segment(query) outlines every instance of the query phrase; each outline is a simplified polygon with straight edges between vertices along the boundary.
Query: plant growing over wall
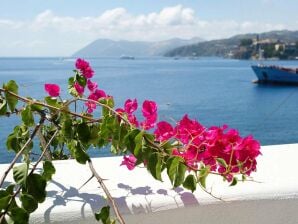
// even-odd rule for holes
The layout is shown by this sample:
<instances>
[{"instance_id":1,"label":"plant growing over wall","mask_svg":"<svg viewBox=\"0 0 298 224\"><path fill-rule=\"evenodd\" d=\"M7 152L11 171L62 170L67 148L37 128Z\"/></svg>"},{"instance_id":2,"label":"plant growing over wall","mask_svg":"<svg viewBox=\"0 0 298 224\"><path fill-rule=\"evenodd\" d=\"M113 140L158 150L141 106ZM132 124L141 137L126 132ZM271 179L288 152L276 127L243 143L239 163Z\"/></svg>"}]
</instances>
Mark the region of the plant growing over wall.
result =
<instances>
[{"instance_id":1,"label":"plant growing over wall","mask_svg":"<svg viewBox=\"0 0 298 224\"><path fill-rule=\"evenodd\" d=\"M98 88L98 84L92 81L94 72L89 63L82 59L77 59L75 66L74 75L68 79L68 89L71 99L62 99L59 85L48 83L44 85L48 96L41 100L20 96L18 92L18 86L15 81L5 82L0 90L0 116L16 115L21 117L21 123L13 129L12 133L7 137L6 146L8 150L15 152L15 157L12 161L0 180L0 224L13 223L17 224L28 223L30 214L38 208L38 204L44 202L46 198L46 186L55 173L55 167L51 160L73 158L79 163L88 165L92 174L96 178L103 189L108 199L107 205L95 214L95 218L103 223L125 223L111 195L105 185L103 180L93 166L88 150L92 147L100 149L109 146L113 154L124 155L122 164L132 171L138 165L143 164L154 178L160 181L162 180L161 172L165 171L174 188L181 186L193 192L197 187L206 188L206 179L210 174L219 175L232 186L237 184L238 179L245 180L252 172L256 171L256 158L260 153L260 144L251 136L242 138L237 131L226 126L220 127L206 127L186 115L180 120L174 124L158 119L158 106L154 101L146 100L142 103L141 110L143 118L139 119L135 114L138 108L138 103L136 99L125 100L123 108L115 108L113 96L108 95L105 91ZM33 144L39 145L41 152L37 160L32 160ZM4 182L9 172L13 173L14 183L4 187ZM110 205L114 211L115 219L110 218ZM41 164L42 170L37 172L36 167ZM21 160L21 164L16 166L16 162ZM32 141L36 137L40 141Z\"/></svg>"}]
</instances>

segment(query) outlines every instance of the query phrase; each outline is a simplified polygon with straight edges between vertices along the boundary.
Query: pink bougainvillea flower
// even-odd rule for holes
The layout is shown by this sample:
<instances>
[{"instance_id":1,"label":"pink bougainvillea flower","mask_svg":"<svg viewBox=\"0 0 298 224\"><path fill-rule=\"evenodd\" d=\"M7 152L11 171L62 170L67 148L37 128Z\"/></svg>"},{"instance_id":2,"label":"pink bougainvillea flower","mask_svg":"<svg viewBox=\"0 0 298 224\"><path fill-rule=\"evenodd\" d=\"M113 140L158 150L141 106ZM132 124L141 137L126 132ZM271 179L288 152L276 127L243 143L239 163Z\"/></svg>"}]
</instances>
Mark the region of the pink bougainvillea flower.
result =
<instances>
[{"instance_id":1,"label":"pink bougainvillea flower","mask_svg":"<svg viewBox=\"0 0 298 224\"><path fill-rule=\"evenodd\" d=\"M82 96L84 92L84 87L82 86L77 82L75 82L74 85L75 90L77 91L78 95Z\"/></svg>"},{"instance_id":2,"label":"pink bougainvillea flower","mask_svg":"<svg viewBox=\"0 0 298 224\"><path fill-rule=\"evenodd\" d=\"M91 93L88 97L89 100L86 102L85 101L85 105L86 105L88 109L87 110L88 113L92 113L95 108L96 110L96 103L92 101L97 101L98 99L97 95L95 93Z\"/></svg>"},{"instance_id":3,"label":"pink bougainvillea flower","mask_svg":"<svg viewBox=\"0 0 298 224\"><path fill-rule=\"evenodd\" d=\"M48 94L52 97L56 97L60 95L60 87L56 84L52 84L48 83L44 85L45 91L49 93Z\"/></svg>"},{"instance_id":4,"label":"pink bougainvillea flower","mask_svg":"<svg viewBox=\"0 0 298 224\"><path fill-rule=\"evenodd\" d=\"M88 102L85 102L86 107L87 105L87 111L89 114L93 113L93 112L96 108L96 103L95 103L91 101L86 101Z\"/></svg>"},{"instance_id":5,"label":"pink bougainvillea flower","mask_svg":"<svg viewBox=\"0 0 298 224\"><path fill-rule=\"evenodd\" d=\"M256 171L256 167L257 163L256 161L256 157L261 154L260 149L260 143L251 136L248 136L244 138L243 137L242 141L235 150L235 153L234 153L237 159L238 160L242 162L243 162L242 168L244 172L249 176L252 171Z\"/></svg>"},{"instance_id":6,"label":"pink bougainvillea flower","mask_svg":"<svg viewBox=\"0 0 298 224\"><path fill-rule=\"evenodd\" d=\"M118 113L117 118L118 116L118 121L120 122L122 118L120 117L122 116L124 116L122 115L126 113L127 115L127 118L130 124L131 124L135 127L139 127L139 123L135 115L133 114L128 114L127 113L124 109L120 108L118 108L115 111Z\"/></svg>"},{"instance_id":7,"label":"pink bougainvillea flower","mask_svg":"<svg viewBox=\"0 0 298 224\"><path fill-rule=\"evenodd\" d=\"M89 99L96 101L98 100L98 97L96 93L92 93L88 96L88 100Z\"/></svg>"},{"instance_id":8,"label":"pink bougainvillea flower","mask_svg":"<svg viewBox=\"0 0 298 224\"><path fill-rule=\"evenodd\" d=\"M98 85L96 82L92 82L92 81L88 79L87 82L87 87L91 93L92 92L93 92L97 89Z\"/></svg>"},{"instance_id":9,"label":"pink bougainvillea flower","mask_svg":"<svg viewBox=\"0 0 298 224\"><path fill-rule=\"evenodd\" d=\"M230 129L230 131L229 129L225 135L225 140L227 143L234 144L239 143L241 140L241 138L238 131L234 129Z\"/></svg>"},{"instance_id":10,"label":"pink bougainvillea flower","mask_svg":"<svg viewBox=\"0 0 298 224\"><path fill-rule=\"evenodd\" d=\"M139 123L135 115L133 114L129 114L128 117L128 121L136 127L139 127Z\"/></svg>"},{"instance_id":11,"label":"pink bougainvillea flower","mask_svg":"<svg viewBox=\"0 0 298 224\"><path fill-rule=\"evenodd\" d=\"M193 142L195 137L198 141L201 134L202 134L205 129L200 123L195 120L192 120L188 118L188 115L186 115L178 122L174 132L175 132L176 136L181 142L185 144L189 141L192 140Z\"/></svg>"},{"instance_id":12,"label":"pink bougainvillea flower","mask_svg":"<svg viewBox=\"0 0 298 224\"><path fill-rule=\"evenodd\" d=\"M157 104L153 101L145 100L143 103L142 108L142 112L145 119L141 124L141 126L144 128L142 129L148 130L154 127L155 124L157 120Z\"/></svg>"},{"instance_id":13,"label":"pink bougainvillea flower","mask_svg":"<svg viewBox=\"0 0 298 224\"><path fill-rule=\"evenodd\" d=\"M125 113L124 109L120 108L117 108L115 111L120 115L123 115L121 114Z\"/></svg>"},{"instance_id":14,"label":"pink bougainvillea flower","mask_svg":"<svg viewBox=\"0 0 298 224\"><path fill-rule=\"evenodd\" d=\"M105 91L98 89L96 89L94 93L96 95L97 99L98 101L98 99L107 97L106 93L105 92Z\"/></svg>"},{"instance_id":15,"label":"pink bougainvillea flower","mask_svg":"<svg viewBox=\"0 0 298 224\"><path fill-rule=\"evenodd\" d=\"M137 110L138 104L136 99L133 100L129 99L127 100L126 101L124 105L124 109L126 113L131 114L135 111Z\"/></svg>"},{"instance_id":16,"label":"pink bougainvillea flower","mask_svg":"<svg viewBox=\"0 0 298 224\"><path fill-rule=\"evenodd\" d=\"M160 121L162 122L157 123L157 127L155 131L154 132L155 135L157 140L161 141L165 141L169 139L174 136L174 131L173 127L169 123L165 121Z\"/></svg>"},{"instance_id":17,"label":"pink bougainvillea flower","mask_svg":"<svg viewBox=\"0 0 298 224\"><path fill-rule=\"evenodd\" d=\"M124 155L123 160L121 164L121 165L125 165L129 170L133 170L135 168L135 164L137 160L134 156L135 155L128 155L130 156L125 156Z\"/></svg>"},{"instance_id":18,"label":"pink bougainvillea flower","mask_svg":"<svg viewBox=\"0 0 298 224\"><path fill-rule=\"evenodd\" d=\"M89 67L84 70L82 70L82 73L84 77L88 79L92 78L94 74L94 70L90 67Z\"/></svg>"},{"instance_id":19,"label":"pink bougainvillea flower","mask_svg":"<svg viewBox=\"0 0 298 224\"><path fill-rule=\"evenodd\" d=\"M157 104L153 101L145 100L143 103L142 110L143 116L146 118L151 118L152 116L156 116L157 114Z\"/></svg>"},{"instance_id":20,"label":"pink bougainvillea flower","mask_svg":"<svg viewBox=\"0 0 298 224\"><path fill-rule=\"evenodd\" d=\"M174 155L178 157L180 157L185 161L187 166L191 169L197 169L198 167L198 165L196 159L195 160L196 155L195 155L196 153L192 151L187 150L183 150L182 152L177 150L175 147L172 151L172 155Z\"/></svg>"},{"instance_id":21,"label":"pink bougainvillea flower","mask_svg":"<svg viewBox=\"0 0 298 224\"><path fill-rule=\"evenodd\" d=\"M88 62L80 58L78 58L75 65L77 69L79 69L82 74L85 78L89 79L93 77L94 73L93 69L91 68Z\"/></svg>"},{"instance_id":22,"label":"pink bougainvillea flower","mask_svg":"<svg viewBox=\"0 0 298 224\"><path fill-rule=\"evenodd\" d=\"M152 116L147 118L142 122L141 123L141 127L142 125L143 129L148 130L154 127L156 123L157 119L157 114L153 115Z\"/></svg>"},{"instance_id":23,"label":"pink bougainvillea flower","mask_svg":"<svg viewBox=\"0 0 298 224\"><path fill-rule=\"evenodd\" d=\"M124 114L122 113L125 113L124 109L120 108L118 108L115 110L117 113L117 117L119 122L121 122L121 118L122 120L121 116Z\"/></svg>"},{"instance_id":24,"label":"pink bougainvillea flower","mask_svg":"<svg viewBox=\"0 0 298 224\"><path fill-rule=\"evenodd\" d=\"M107 97L104 91L102 90L98 90L97 88L97 90L89 95L88 98L90 101L85 102L85 106L86 105L88 109L87 110L88 113L92 113L93 111L93 110L97 109L96 108L97 103L93 101L98 101L100 98Z\"/></svg>"}]
</instances>

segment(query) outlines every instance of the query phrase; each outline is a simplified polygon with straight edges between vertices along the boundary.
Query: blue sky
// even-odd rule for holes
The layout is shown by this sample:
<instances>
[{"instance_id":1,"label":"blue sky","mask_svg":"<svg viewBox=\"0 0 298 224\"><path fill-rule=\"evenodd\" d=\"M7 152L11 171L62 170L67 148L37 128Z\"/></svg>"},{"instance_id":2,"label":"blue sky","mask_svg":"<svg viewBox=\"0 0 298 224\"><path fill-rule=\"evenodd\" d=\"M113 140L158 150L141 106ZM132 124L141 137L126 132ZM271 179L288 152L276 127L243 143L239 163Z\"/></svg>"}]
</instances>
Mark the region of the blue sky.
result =
<instances>
[{"instance_id":1,"label":"blue sky","mask_svg":"<svg viewBox=\"0 0 298 224\"><path fill-rule=\"evenodd\" d=\"M298 0L183 0L164 0L160 1L146 0L91 0L87 1L77 0L0 0L0 56L67 56L96 39L102 38L153 41L167 39L175 37L185 38L200 37L206 39L214 39L228 37L239 33L256 32L285 29L298 30Z\"/></svg>"}]
</instances>

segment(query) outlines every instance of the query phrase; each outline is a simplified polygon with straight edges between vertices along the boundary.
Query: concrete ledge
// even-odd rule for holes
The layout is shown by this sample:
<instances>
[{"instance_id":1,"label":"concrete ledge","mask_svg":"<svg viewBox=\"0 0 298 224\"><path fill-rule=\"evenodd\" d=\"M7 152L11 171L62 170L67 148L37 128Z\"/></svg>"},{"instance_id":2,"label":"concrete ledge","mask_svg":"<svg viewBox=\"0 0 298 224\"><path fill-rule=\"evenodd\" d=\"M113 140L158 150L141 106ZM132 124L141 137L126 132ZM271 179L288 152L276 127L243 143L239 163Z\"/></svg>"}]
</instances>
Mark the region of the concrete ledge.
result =
<instances>
[{"instance_id":1,"label":"concrete ledge","mask_svg":"<svg viewBox=\"0 0 298 224\"><path fill-rule=\"evenodd\" d=\"M219 177L209 177L207 184L215 196L221 197L225 202L217 200L199 189L193 194L180 188L172 189L168 179L164 175L164 182L155 181L144 168L138 168L130 172L124 167L119 167L122 157L113 157L93 159L94 166L101 176L107 179L106 184L115 198L125 219L128 224L153 224L174 223L197 224L210 224L214 223L221 224L229 223L254 224L298 224L298 179L297 170L298 144L266 146L261 148L263 154L258 161L258 172L254 174L254 180L259 182L251 182L239 183L234 187L229 187L227 183L223 183ZM77 189L92 175L87 166L81 165L72 160L55 162L56 172L53 180L47 187L48 194L46 202L39 205L39 209L31 215L30 223L95 223L94 214L106 201L101 197L103 193L95 179L91 181L80 190ZM1 164L0 173L3 173L8 164ZM8 181L12 178L10 174Z\"/></svg>"}]
</instances>

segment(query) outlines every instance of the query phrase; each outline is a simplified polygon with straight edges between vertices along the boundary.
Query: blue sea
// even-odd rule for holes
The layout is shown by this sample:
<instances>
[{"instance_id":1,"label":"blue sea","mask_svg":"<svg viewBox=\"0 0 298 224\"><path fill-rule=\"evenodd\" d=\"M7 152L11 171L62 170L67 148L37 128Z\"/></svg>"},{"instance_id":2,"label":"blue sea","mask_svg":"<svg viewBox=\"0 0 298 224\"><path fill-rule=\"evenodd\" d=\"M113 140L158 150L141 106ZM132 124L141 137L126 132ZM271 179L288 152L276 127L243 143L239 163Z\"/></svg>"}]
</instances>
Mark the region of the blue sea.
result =
<instances>
[{"instance_id":1,"label":"blue sea","mask_svg":"<svg viewBox=\"0 0 298 224\"><path fill-rule=\"evenodd\" d=\"M197 60L184 59L176 60L169 58L137 58L133 60L121 60L117 58L97 58L89 60L96 73L94 80L98 82L100 88L105 90L108 94L114 96L117 106L122 106L126 98L137 98L140 105L143 100L148 99L156 101L159 106L160 119L170 121L179 120L185 113L207 126L228 124L232 128L238 129L243 137L251 134L264 145L292 143L298 142L298 86L263 85L253 84L252 80L256 78L250 66L257 63L253 61L245 61L215 58L201 58ZM63 94L67 95L67 80L72 74L75 59L57 58L0 58L0 78L1 84L12 79L17 81L22 95L34 97L41 100L45 95L44 88L44 83L58 83L63 89ZM13 116L9 118L0 118L0 163L9 162L14 155L6 150L6 137L18 122L18 118ZM266 61L267 64L290 66L298 67L298 61ZM108 155L106 151L93 151L93 156Z\"/></svg>"}]
</instances>

